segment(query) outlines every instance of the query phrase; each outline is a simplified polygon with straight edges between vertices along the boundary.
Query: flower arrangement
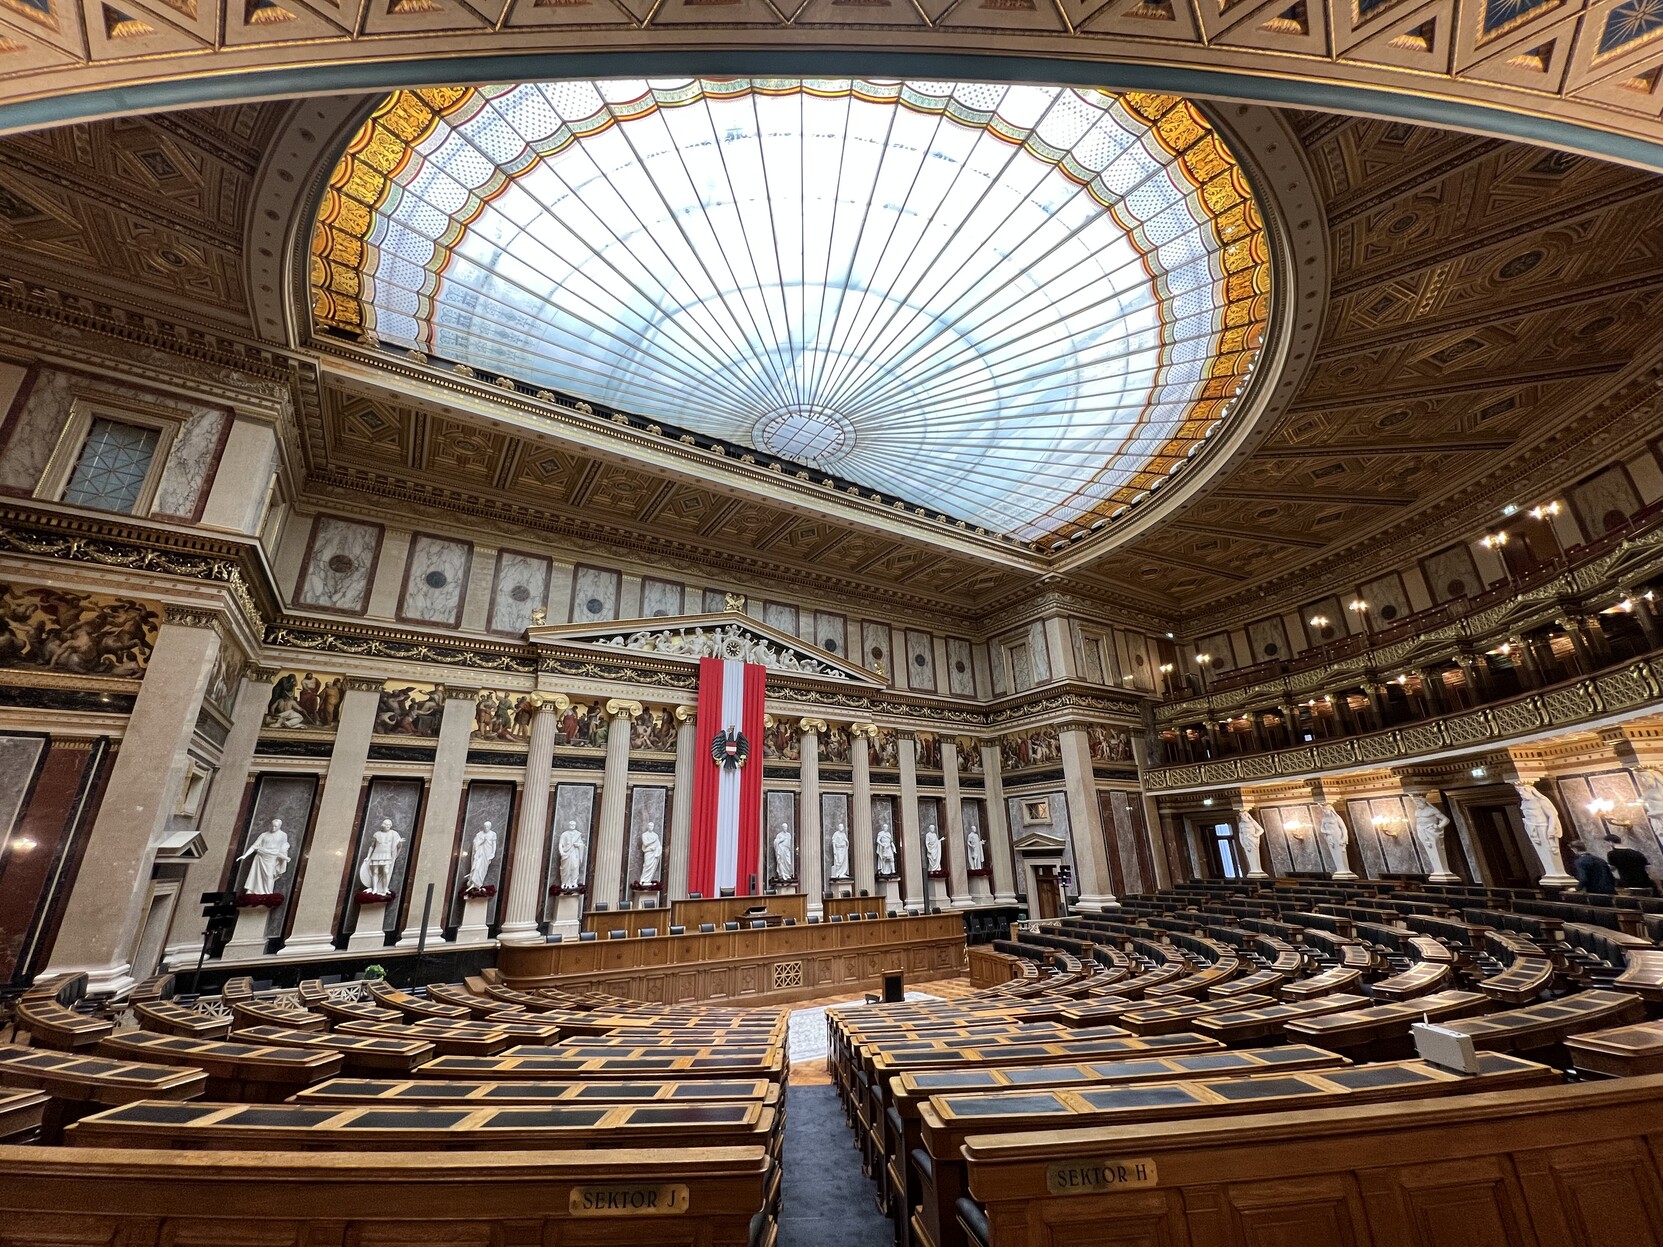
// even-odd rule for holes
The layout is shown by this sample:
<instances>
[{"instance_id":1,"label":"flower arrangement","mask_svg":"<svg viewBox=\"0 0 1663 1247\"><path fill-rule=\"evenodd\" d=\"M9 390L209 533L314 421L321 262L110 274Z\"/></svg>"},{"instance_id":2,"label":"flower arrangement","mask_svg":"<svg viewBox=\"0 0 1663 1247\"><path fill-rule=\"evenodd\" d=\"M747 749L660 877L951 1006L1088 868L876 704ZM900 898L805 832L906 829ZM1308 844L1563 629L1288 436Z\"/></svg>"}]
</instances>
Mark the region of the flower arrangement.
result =
<instances>
[{"instance_id":1,"label":"flower arrangement","mask_svg":"<svg viewBox=\"0 0 1663 1247\"><path fill-rule=\"evenodd\" d=\"M379 893L366 889L360 889L356 894L356 900L361 905L385 904L393 899L396 893L390 891L386 893Z\"/></svg>"},{"instance_id":2,"label":"flower arrangement","mask_svg":"<svg viewBox=\"0 0 1663 1247\"><path fill-rule=\"evenodd\" d=\"M576 895L584 894L586 888L582 883L572 888L567 888L557 883L550 885L549 896Z\"/></svg>"},{"instance_id":3,"label":"flower arrangement","mask_svg":"<svg viewBox=\"0 0 1663 1247\"><path fill-rule=\"evenodd\" d=\"M462 895L467 899L487 899L495 896L497 890L495 885L487 884L478 887L468 886L463 889Z\"/></svg>"},{"instance_id":4,"label":"flower arrangement","mask_svg":"<svg viewBox=\"0 0 1663 1247\"><path fill-rule=\"evenodd\" d=\"M386 980L386 969L381 964L372 964L365 967L361 973L361 978L365 980Z\"/></svg>"}]
</instances>

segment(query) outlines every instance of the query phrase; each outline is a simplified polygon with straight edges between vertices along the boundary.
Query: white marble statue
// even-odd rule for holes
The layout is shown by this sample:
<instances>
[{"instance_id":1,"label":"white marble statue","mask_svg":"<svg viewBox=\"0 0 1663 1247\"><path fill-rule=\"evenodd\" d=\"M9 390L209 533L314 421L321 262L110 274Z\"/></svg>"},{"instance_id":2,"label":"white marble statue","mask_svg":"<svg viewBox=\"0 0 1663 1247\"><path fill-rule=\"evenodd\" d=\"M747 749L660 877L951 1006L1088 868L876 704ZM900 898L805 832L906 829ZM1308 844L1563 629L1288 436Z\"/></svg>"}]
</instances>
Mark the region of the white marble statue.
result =
<instances>
[{"instance_id":1,"label":"white marble statue","mask_svg":"<svg viewBox=\"0 0 1663 1247\"><path fill-rule=\"evenodd\" d=\"M839 822L834 829L831 838L832 857L831 878L835 880L850 878L849 837L843 825Z\"/></svg>"},{"instance_id":2,"label":"white marble statue","mask_svg":"<svg viewBox=\"0 0 1663 1247\"><path fill-rule=\"evenodd\" d=\"M879 876L892 876L896 874L896 847L893 835L889 828L883 827L877 832L875 844L876 870Z\"/></svg>"},{"instance_id":3,"label":"white marble statue","mask_svg":"<svg viewBox=\"0 0 1663 1247\"><path fill-rule=\"evenodd\" d=\"M237 861L254 858L244 883L243 891L252 895L271 895L278 892L280 880L287 868L290 860L290 841L283 829L281 819L272 819L268 829L256 837L248 849Z\"/></svg>"},{"instance_id":4,"label":"white marble statue","mask_svg":"<svg viewBox=\"0 0 1663 1247\"><path fill-rule=\"evenodd\" d=\"M641 869L638 882L643 888L658 885L662 853L662 839L650 820L645 825L640 837Z\"/></svg>"},{"instance_id":5,"label":"white marble statue","mask_svg":"<svg viewBox=\"0 0 1663 1247\"><path fill-rule=\"evenodd\" d=\"M979 871L985 868L984 845L977 828L971 827L965 832L966 863L968 871Z\"/></svg>"},{"instance_id":6,"label":"white marble statue","mask_svg":"<svg viewBox=\"0 0 1663 1247\"><path fill-rule=\"evenodd\" d=\"M1349 868L1347 849L1349 833L1344 821L1330 805L1321 805L1318 830L1327 849L1332 865L1331 878L1345 880L1358 878Z\"/></svg>"},{"instance_id":7,"label":"white marble statue","mask_svg":"<svg viewBox=\"0 0 1663 1247\"><path fill-rule=\"evenodd\" d=\"M1644 813L1651 823L1654 834L1663 839L1663 776L1655 767L1641 767L1633 773Z\"/></svg>"},{"instance_id":8,"label":"white marble statue","mask_svg":"<svg viewBox=\"0 0 1663 1247\"><path fill-rule=\"evenodd\" d=\"M1539 881L1543 886L1568 887L1575 885L1575 879L1564 871L1560 853L1562 826L1553 804L1532 785L1513 783L1521 801L1521 814L1525 833L1539 857L1544 873Z\"/></svg>"},{"instance_id":9,"label":"white marble statue","mask_svg":"<svg viewBox=\"0 0 1663 1247\"><path fill-rule=\"evenodd\" d=\"M1262 867L1261 848L1266 831L1249 810L1241 809L1237 816L1238 827L1237 836L1248 869L1246 878L1265 878L1269 877Z\"/></svg>"},{"instance_id":10,"label":"white marble statue","mask_svg":"<svg viewBox=\"0 0 1663 1247\"><path fill-rule=\"evenodd\" d=\"M1449 870L1444 851L1444 835L1451 822L1450 818L1429 802L1424 795L1416 793L1410 796L1414 832L1431 871L1428 877L1432 882L1458 882L1460 878Z\"/></svg>"},{"instance_id":11,"label":"white marble statue","mask_svg":"<svg viewBox=\"0 0 1663 1247\"><path fill-rule=\"evenodd\" d=\"M795 879L794 846L792 834L788 828L781 826L775 832L772 842L774 860L775 878L782 881Z\"/></svg>"},{"instance_id":12,"label":"white marble statue","mask_svg":"<svg viewBox=\"0 0 1663 1247\"><path fill-rule=\"evenodd\" d=\"M560 876L560 885L563 890L573 891L581 887L585 841L576 821L572 819L560 835L557 847Z\"/></svg>"},{"instance_id":13,"label":"white marble statue","mask_svg":"<svg viewBox=\"0 0 1663 1247\"><path fill-rule=\"evenodd\" d=\"M379 896L391 895L391 881L399 853L406 840L394 828L391 818L385 818L372 834L368 850L360 866L359 877L366 891Z\"/></svg>"},{"instance_id":14,"label":"white marble statue","mask_svg":"<svg viewBox=\"0 0 1663 1247\"><path fill-rule=\"evenodd\" d=\"M498 845L497 835L491 821L485 821L473 838L469 871L467 882L469 888L481 889L488 885L491 868L496 857Z\"/></svg>"},{"instance_id":15,"label":"white marble statue","mask_svg":"<svg viewBox=\"0 0 1663 1247\"><path fill-rule=\"evenodd\" d=\"M926 859L927 871L932 874L939 873L942 869L942 838L938 830L932 826L926 830L924 838L924 846Z\"/></svg>"}]
</instances>

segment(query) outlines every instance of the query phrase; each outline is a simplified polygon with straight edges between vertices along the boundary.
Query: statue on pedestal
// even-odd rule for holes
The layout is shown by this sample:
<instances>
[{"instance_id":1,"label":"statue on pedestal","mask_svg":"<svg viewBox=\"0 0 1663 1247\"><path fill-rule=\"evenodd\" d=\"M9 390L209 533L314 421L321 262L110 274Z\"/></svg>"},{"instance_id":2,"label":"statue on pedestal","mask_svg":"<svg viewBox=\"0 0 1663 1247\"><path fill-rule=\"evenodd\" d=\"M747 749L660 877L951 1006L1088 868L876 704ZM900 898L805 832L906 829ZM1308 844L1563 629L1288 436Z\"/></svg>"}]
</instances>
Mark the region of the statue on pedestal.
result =
<instances>
[{"instance_id":1,"label":"statue on pedestal","mask_svg":"<svg viewBox=\"0 0 1663 1247\"><path fill-rule=\"evenodd\" d=\"M557 845L561 891L574 892L581 890L583 881L584 838L578 827L576 820L571 820L561 833Z\"/></svg>"},{"instance_id":2,"label":"statue on pedestal","mask_svg":"<svg viewBox=\"0 0 1663 1247\"><path fill-rule=\"evenodd\" d=\"M1643 811L1652 825L1653 834L1663 838L1663 775L1654 767L1646 766L1634 771L1635 781Z\"/></svg>"},{"instance_id":3,"label":"statue on pedestal","mask_svg":"<svg viewBox=\"0 0 1663 1247\"><path fill-rule=\"evenodd\" d=\"M370 845L359 871L359 878L366 891L380 897L391 897L391 882L398 856L405 840L394 828L391 818L385 818L371 836Z\"/></svg>"},{"instance_id":4,"label":"statue on pedestal","mask_svg":"<svg viewBox=\"0 0 1663 1247\"><path fill-rule=\"evenodd\" d=\"M496 857L498 844L492 822L486 820L473 838L467 886L471 889L481 889L488 886L491 868Z\"/></svg>"},{"instance_id":5,"label":"statue on pedestal","mask_svg":"<svg viewBox=\"0 0 1663 1247\"><path fill-rule=\"evenodd\" d=\"M641 867L638 884L642 887L650 887L658 885L663 841L650 820L645 825L640 837Z\"/></svg>"},{"instance_id":6,"label":"statue on pedestal","mask_svg":"<svg viewBox=\"0 0 1663 1247\"><path fill-rule=\"evenodd\" d=\"M796 878L794 858L794 846L792 834L789 829L781 825L776 829L772 841L772 848L774 859L774 876L777 881L790 881Z\"/></svg>"},{"instance_id":7,"label":"statue on pedestal","mask_svg":"<svg viewBox=\"0 0 1663 1247\"><path fill-rule=\"evenodd\" d=\"M972 827L966 830L965 839L967 869L971 872L976 872L985 869L984 845L981 836L976 828Z\"/></svg>"},{"instance_id":8,"label":"statue on pedestal","mask_svg":"<svg viewBox=\"0 0 1663 1247\"><path fill-rule=\"evenodd\" d=\"M832 852L830 877L835 880L850 879L849 846L849 837L842 823L835 825L830 841Z\"/></svg>"},{"instance_id":9,"label":"statue on pedestal","mask_svg":"<svg viewBox=\"0 0 1663 1247\"><path fill-rule=\"evenodd\" d=\"M1416 793L1409 796L1416 838L1431 869L1429 880L1435 882L1447 882L1458 881L1458 877L1449 870L1444 851L1444 833L1451 823L1450 818L1430 803L1423 794Z\"/></svg>"},{"instance_id":10,"label":"statue on pedestal","mask_svg":"<svg viewBox=\"0 0 1663 1247\"><path fill-rule=\"evenodd\" d=\"M1246 808L1239 810L1237 815L1238 831L1237 836L1248 869L1246 878L1269 878L1262 865L1261 849L1266 830Z\"/></svg>"},{"instance_id":11,"label":"statue on pedestal","mask_svg":"<svg viewBox=\"0 0 1663 1247\"><path fill-rule=\"evenodd\" d=\"M272 819L268 829L256 837L246 852L238 858L238 862L253 857L242 891L250 895L267 896L278 894L279 882L290 861L290 841L283 829L281 819Z\"/></svg>"},{"instance_id":12,"label":"statue on pedestal","mask_svg":"<svg viewBox=\"0 0 1663 1247\"><path fill-rule=\"evenodd\" d=\"M1564 871L1559 849L1562 832L1561 822L1551 802L1534 786L1521 783L1513 783L1521 803L1521 815L1525 833L1539 857L1544 873L1539 881L1543 886L1566 887L1575 886L1576 880Z\"/></svg>"},{"instance_id":13,"label":"statue on pedestal","mask_svg":"<svg viewBox=\"0 0 1663 1247\"><path fill-rule=\"evenodd\" d=\"M876 873L881 877L890 877L896 875L896 847L892 832L886 826L877 831L875 843Z\"/></svg>"},{"instance_id":14,"label":"statue on pedestal","mask_svg":"<svg viewBox=\"0 0 1663 1247\"><path fill-rule=\"evenodd\" d=\"M933 875L942 872L942 838L937 829L932 826L925 831L924 844L927 872Z\"/></svg>"},{"instance_id":15,"label":"statue on pedestal","mask_svg":"<svg viewBox=\"0 0 1663 1247\"><path fill-rule=\"evenodd\" d=\"M1349 832L1341 816L1330 805L1321 805L1318 830L1328 851L1332 866L1331 878L1345 880L1358 878L1350 869L1347 853Z\"/></svg>"}]
</instances>

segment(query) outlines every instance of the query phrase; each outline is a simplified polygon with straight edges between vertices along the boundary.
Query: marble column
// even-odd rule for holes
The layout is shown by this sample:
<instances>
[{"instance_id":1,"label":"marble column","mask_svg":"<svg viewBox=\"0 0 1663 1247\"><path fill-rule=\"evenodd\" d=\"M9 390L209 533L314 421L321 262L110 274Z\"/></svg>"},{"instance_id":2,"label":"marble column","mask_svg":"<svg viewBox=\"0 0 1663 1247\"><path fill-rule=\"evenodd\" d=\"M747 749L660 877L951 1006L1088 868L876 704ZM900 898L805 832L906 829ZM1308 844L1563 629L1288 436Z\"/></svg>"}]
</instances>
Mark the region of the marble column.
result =
<instances>
[{"instance_id":1,"label":"marble column","mask_svg":"<svg viewBox=\"0 0 1663 1247\"><path fill-rule=\"evenodd\" d=\"M968 874L962 802L958 776L959 761L956 743L945 736L940 743L944 785L942 827L951 887L950 904L957 909L975 905Z\"/></svg>"},{"instance_id":2,"label":"marble column","mask_svg":"<svg viewBox=\"0 0 1663 1247\"><path fill-rule=\"evenodd\" d=\"M499 938L521 943L532 939L538 932L542 910L543 864L547 856L552 765L560 715L570 702L562 696L540 702L532 721L524 781L513 837L507 896L503 905Z\"/></svg>"},{"instance_id":3,"label":"marble column","mask_svg":"<svg viewBox=\"0 0 1663 1247\"><path fill-rule=\"evenodd\" d=\"M442 939L452 899L447 892L451 866L457 855L458 820L479 689L457 688L447 685L436 751L421 828L417 858L407 876L406 887L410 903L400 943L414 942L419 932L427 885L434 884L434 897L426 935L429 946ZM465 872L458 872L458 886Z\"/></svg>"},{"instance_id":4,"label":"marble column","mask_svg":"<svg viewBox=\"0 0 1663 1247\"><path fill-rule=\"evenodd\" d=\"M96 816L51 955L50 971L87 971L94 993L125 993L135 984L132 963L148 903L155 851L184 787L186 754L221 642L213 613L202 608L167 606Z\"/></svg>"},{"instance_id":5,"label":"marble column","mask_svg":"<svg viewBox=\"0 0 1663 1247\"><path fill-rule=\"evenodd\" d=\"M255 750L277 670L267 668L247 669L232 710L232 721L198 827L205 845L202 857L190 863L175 911L164 961L170 964L193 962L201 949L203 924L198 899L203 892L218 890L228 856L235 856L239 851L237 818L240 813Z\"/></svg>"},{"instance_id":6,"label":"marble column","mask_svg":"<svg viewBox=\"0 0 1663 1247\"><path fill-rule=\"evenodd\" d=\"M627 848L627 803L630 736L633 718L643 712L642 703L612 698L605 703L605 710L610 719L596 841L591 898L596 902L616 906L620 899L629 895L624 877Z\"/></svg>"},{"instance_id":7,"label":"marble column","mask_svg":"<svg viewBox=\"0 0 1663 1247\"><path fill-rule=\"evenodd\" d=\"M291 901L295 918L284 951L290 955L326 954L334 950L334 923L343 877L357 868L354 858L354 832L368 754L384 681L349 677L340 709L335 738L316 813L312 841L302 866L297 895Z\"/></svg>"},{"instance_id":8,"label":"marble column","mask_svg":"<svg viewBox=\"0 0 1663 1247\"><path fill-rule=\"evenodd\" d=\"M1003 794L1001 760L997 743L987 743L982 746L985 800L987 849L995 904L1014 905L1017 901L1013 875L1013 865L1007 803Z\"/></svg>"},{"instance_id":9,"label":"marble column","mask_svg":"<svg viewBox=\"0 0 1663 1247\"><path fill-rule=\"evenodd\" d=\"M803 717L800 721L800 782L797 868L798 880L797 889L806 895L808 915L821 915L824 889L820 786L819 781L819 733L827 727L823 720Z\"/></svg>"},{"instance_id":10,"label":"marble column","mask_svg":"<svg viewBox=\"0 0 1663 1247\"><path fill-rule=\"evenodd\" d=\"M1078 877L1080 909L1099 909L1117 904L1112 888L1112 877L1107 856L1108 850L1095 789L1087 731L1081 726L1064 725L1058 733L1063 766L1074 862Z\"/></svg>"},{"instance_id":11,"label":"marble column","mask_svg":"<svg viewBox=\"0 0 1663 1247\"><path fill-rule=\"evenodd\" d=\"M850 825L852 883L856 895L865 894L882 898L875 879L874 831L872 817L869 740L875 728L869 724L855 724L851 730L851 769L852 785Z\"/></svg>"},{"instance_id":12,"label":"marble column","mask_svg":"<svg viewBox=\"0 0 1663 1247\"><path fill-rule=\"evenodd\" d=\"M675 711L678 724L674 786L672 794L669 836L662 882L667 890L667 898L672 901L687 898L692 819L694 779L697 755L696 742L696 706L678 706Z\"/></svg>"},{"instance_id":13,"label":"marble column","mask_svg":"<svg viewBox=\"0 0 1663 1247\"><path fill-rule=\"evenodd\" d=\"M903 895L908 906L928 911L932 900L933 883L927 881L922 843L916 772L916 737L909 733L902 733L898 739L898 754L900 781L899 817L902 849L901 871L904 890Z\"/></svg>"}]
</instances>

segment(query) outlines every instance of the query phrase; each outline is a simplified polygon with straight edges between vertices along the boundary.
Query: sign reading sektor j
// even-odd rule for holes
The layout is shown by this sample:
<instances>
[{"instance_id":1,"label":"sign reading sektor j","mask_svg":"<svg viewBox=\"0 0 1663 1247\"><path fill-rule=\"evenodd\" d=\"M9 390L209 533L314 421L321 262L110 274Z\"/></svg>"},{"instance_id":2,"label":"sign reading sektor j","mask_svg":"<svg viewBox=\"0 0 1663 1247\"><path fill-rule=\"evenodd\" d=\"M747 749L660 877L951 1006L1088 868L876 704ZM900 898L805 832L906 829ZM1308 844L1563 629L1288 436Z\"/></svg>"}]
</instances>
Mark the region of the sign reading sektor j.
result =
<instances>
[{"instance_id":1,"label":"sign reading sektor j","mask_svg":"<svg viewBox=\"0 0 1663 1247\"><path fill-rule=\"evenodd\" d=\"M656 1185L575 1185L570 1192L569 1211L572 1216L583 1217L677 1215L688 1213L690 1206L689 1188L685 1183Z\"/></svg>"},{"instance_id":2,"label":"sign reading sektor j","mask_svg":"<svg viewBox=\"0 0 1663 1247\"><path fill-rule=\"evenodd\" d=\"M1092 1194L1151 1187L1158 1184L1156 1162L1151 1158L1122 1160L1088 1161L1052 1164L1046 1171L1047 1192L1054 1195Z\"/></svg>"}]
</instances>

